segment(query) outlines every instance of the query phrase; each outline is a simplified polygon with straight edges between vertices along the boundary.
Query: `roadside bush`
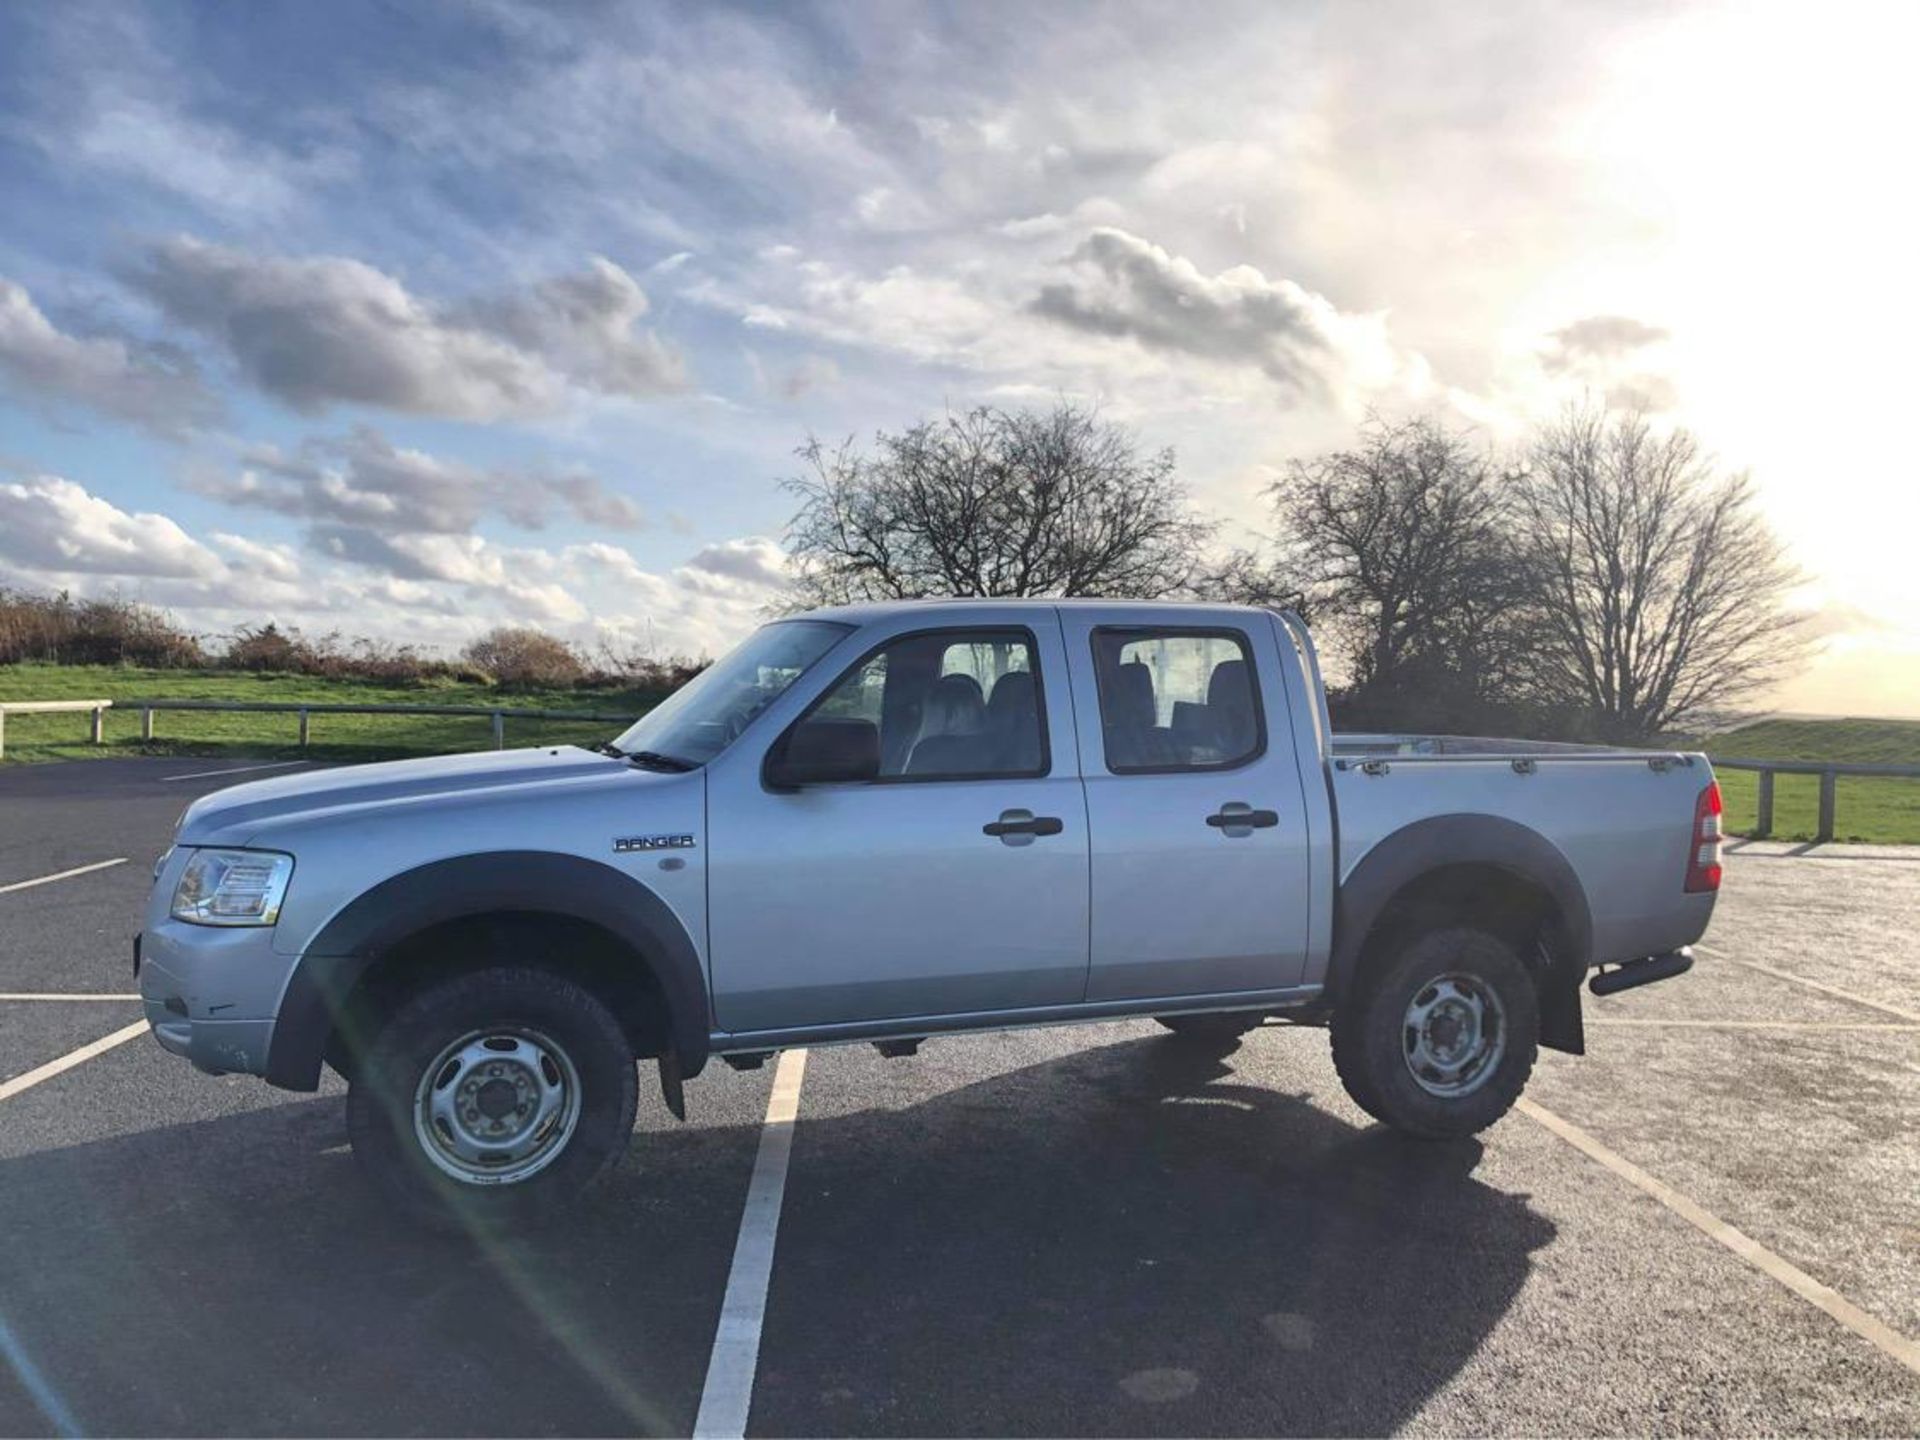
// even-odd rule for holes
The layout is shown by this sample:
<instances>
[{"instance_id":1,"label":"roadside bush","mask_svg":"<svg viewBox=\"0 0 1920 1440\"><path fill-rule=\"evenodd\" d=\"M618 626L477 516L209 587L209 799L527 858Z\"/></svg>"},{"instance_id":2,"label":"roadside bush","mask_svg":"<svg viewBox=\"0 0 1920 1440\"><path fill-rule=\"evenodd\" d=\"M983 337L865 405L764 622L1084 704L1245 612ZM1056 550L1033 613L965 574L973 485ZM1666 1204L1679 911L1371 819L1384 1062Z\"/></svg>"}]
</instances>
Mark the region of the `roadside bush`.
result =
<instances>
[{"instance_id":1,"label":"roadside bush","mask_svg":"<svg viewBox=\"0 0 1920 1440\"><path fill-rule=\"evenodd\" d=\"M74 600L66 591L49 597L0 586L0 664L33 661L61 664L119 664L161 668L191 668L207 663L198 639L177 627L163 612L116 595L89 600Z\"/></svg>"},{"instance_id":2,"label":"roadside bush","mask_svg":"<svg viewBox=\"0 0 1920 1440\"><path fill-rule=\"evenodd\" d=\"M446 660L424 656L411 646L394 645L361 637L354 640L344 651L333 651L333 663L343 667L335 673L348 677L395 683L424 683L447 682L480 683L485 677L476 674L472 667Z\"/></svg>"},{"instance_id":3,"label":"roadside bush","mask_svg":"<svg viewBox=\"0 0 1920 1440\"><path fill-rule=\"evenodd\" d=\"M683 656L659 657L644 649L619 647L603 638L589 661L587 672L579 683L596 688L629 689L665 695L679 688L707 667L710 661Z\"/></svg>"},{"instance_id":4,"label":"roadside bush","mask_svg":"<svg viewBox=\"0 0 1920 1440\"><path fill-rule=\"evenodd\" d=\"M243 626L229 643L221 661L222 668L259 672L312 673L313 653L297 632L283 631L270 622L263 626L250 629Z\"/></svg>"},{"instance_id":5,"label":"roadside bush","mask_svg":"<svg viewBox=\"0 0 1920 1440\"><path fill-rule=\"evenodd\" d=\"M371 680L376 682L410 684L452 679L485 680L469 669L422 655L412 647L392 645L364 638L346 641L336 632L310 638L294 626L283 629L271 622L262 626L238 629L217 663L222 668L259 672L292 673L326 678Z\"/></svg>"},{"instance_id":6,"label":"roadside bush","mask_svg":"<svg viewBox=\"0 0 1920 1440\"><path fill-rule=\"evenodd\" d=\"M546 687L569 686L579 683L588 672L579 655L565 642L541 631L524 627L498 627L468 644L461 658L504 687Z\"/></svg>"},{"instance_id":7,"label":"roadside bush","mask_svg":"<svg viewBox=\"0 0 1920 1440\"><path fill-rule=\"evenodd\" d=\"M708 662L679 656L661 658L640 647L624 648L605 639L589 654L532 627L500 627L477 639L453 660L427 655L413 647L364 638L344 639L337 631L311 637L297 627L268 622L239 628L211 654L196 637L178 628L163 612L114 595L92 600L37 594L0 585L0 663L101 664L297 675L400 685L488 684L516 688L540 687L630 691L659 696L678 689Z\"/></svg>"}]
</instances>

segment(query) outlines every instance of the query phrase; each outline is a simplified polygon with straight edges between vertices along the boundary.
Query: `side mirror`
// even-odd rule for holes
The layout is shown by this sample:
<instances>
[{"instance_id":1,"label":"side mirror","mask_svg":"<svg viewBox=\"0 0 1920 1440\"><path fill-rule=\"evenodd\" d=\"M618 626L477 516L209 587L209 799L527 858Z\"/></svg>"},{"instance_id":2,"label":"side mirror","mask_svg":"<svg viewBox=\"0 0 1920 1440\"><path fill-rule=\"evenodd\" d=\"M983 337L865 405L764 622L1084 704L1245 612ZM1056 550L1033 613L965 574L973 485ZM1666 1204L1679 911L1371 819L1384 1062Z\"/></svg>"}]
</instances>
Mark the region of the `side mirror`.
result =
<instances>
[{"instance_id":1,"label":"side mirror","mask_svg":"<svg viewBox=\"0 0 1920 1440\"><path fill-rule=\"evenodd\" d=\"M879 729L870 721L816 716L805 720L785 733L768 754L763 773L764 782L772 789L789 790L816 784L867 781L878 777L880 766Z\"/></svg>"}]
</instances>

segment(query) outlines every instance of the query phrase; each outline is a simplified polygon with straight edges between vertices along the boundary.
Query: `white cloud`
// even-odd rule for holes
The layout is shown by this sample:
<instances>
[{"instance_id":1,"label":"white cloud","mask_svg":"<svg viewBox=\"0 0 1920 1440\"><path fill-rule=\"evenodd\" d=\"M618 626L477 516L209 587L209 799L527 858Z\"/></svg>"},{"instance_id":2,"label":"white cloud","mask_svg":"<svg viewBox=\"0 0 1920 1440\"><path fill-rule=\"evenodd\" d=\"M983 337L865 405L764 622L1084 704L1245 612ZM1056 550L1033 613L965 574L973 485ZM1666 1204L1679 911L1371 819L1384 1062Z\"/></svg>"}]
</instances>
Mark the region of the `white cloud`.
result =
<instances>
[{"instance_id":1,"label":"white cloud","mask_svg":"<svg viewBox=\"0 0 1920 1440\"><path fill-rule=\"evenodd\" d=\"M448 654L494 624L535 624L590 647L604 639L624 648L685 655L718 653L758 624L785 584L784 556L772 540L754 536L714 543L669 570L650 570L625 548L601 540L553 548L503 545L477 535L408 533L383 535L351 527L319 526L305 555L286 544L217 530L197 539L166 514L126 511L69 479L42 475L0 485L0 583L87 595L111 591L166 608L194 633L215 636L267 620L413 644Z\"/></svg>"},{"instance_id":2,"label":"white cloud","mask_svg":"<svg viewBox=\"0 0 1920 1440\"><path fill-rule=\"evenodd\" d=\"M687 287L687 295L737 315L747 326L784 331L792 330L835 343L891 352L917 361L983 368L993 363L999 326L1019 318L1000 296L980 292L959 277L897 264L875 274L820 259L802 259L784 254L771 259L768 269L731 281L708 278Z\"/></svg>"},{"instance_id":3,"label":"white cloud","mask_svg":"<svg viewBox=\"0 0 1920 1440\"><path fill-rule=\"evenodd\" d=\"M748 537L712 544L702 549L687 562L687 569L720 577L748 586L769 590L778 589L789 582L788 559L778 543L765 537Z\"/></svg>"},{"instance_id":4,"label":"white cloud","mask_svg":"<svg viewBox=\"0 0 1920 1440\"><path fill-rule=\"evenodd\" d=\"M502 546L479 536L419 535L376 536L367 532L321 527L315 535L319 551L333 560L377 573L381 580L421 586L429 595L453 586L465 597L469 615L543 625L576 640L612 639L625 645L644 644L672 654L714 653L730 645L756 624L786 583L781 552L773 542L756 536L709 546L683 564L664 572L647 569L627 549L601 540L554 548Z\"/></svg>"},{"instance_id":5,"label":"white cloud","mask_svg":"<svg viewBox=\"0 0 1920 1440\"><path fill-rule=\"evenodd\" d=\"M682 386L685 374L676 355L652 334L632 328L646 308L645 296L627 273L601 259L581 274L553 278L522 291L470 302L464 308L435 305L412 294L400 281L358 260L336 256L293 258L262 256L184 236L152 245L125 278L177 324L193 329L226 351L247 380L299 411L313 413L342 403L469 420L497 420L550 414L563 407L570 384L609 395L646 396Z\"/></svg>"},{"instance_id":6,"label":"white cloud","mask_svg":"<svg viewBox=\"0 0 1920 1440\"><path fill-rule=\"evenodd\" d=\"M1000 234L1016 240L1044 239L1059 235L1069 227L1069 220L1051 211L1001 222L997 229Z\"/></svg>"},{"instance_id":7,"label":"white cloud","mask_svg":"<svg viewBox=\"0 0 1920 1440\"><path fill-rule=\"evenodd\" d=\"M643 396L684 388L688 380L683 360L651 331L636 330L637 323L649 310L648 298L630 274L606 258L593 257L585 270L544 280L522 292L475 303L466 313L483 328L503 336L527 352L540 355L575 382L606 395Z\"/></svg>"},{"instance_id":8,"label":"white cloud","mask_svg":"<svg viewBox=\"0 0 1920 1440\"><path fill-rule=\"evenodd\" d=\"M646 569L625 549L599 542L567 547L556 559L571 572L602 586L610 600L591 617L588 632L619 645L636 646L662 655L717 655L763 621L769 608L776 605L787 582L783 555L775 543L760 536L712 544L666 574Z\"/></svg>"},{"instance_id":9,"label":"white cloud","mask_svg":"<svg viewBox=\"0 0 1920 1440\"><path fill-rule=\"evenodd\" d=\"M66 478L39 474L24 481L0 484L0 557L27 570L122 576L190 576L220 569L220 559L162 514L124 511Z\"/></svg>"},{"instance_id":10,"label":"white cloud","mask_svg":"<svg viewBox=\"0 0 1920 1440\"><path fill-rule=\"evenodd\" d=\"M190 483L197 492L239 506L263 509L300 519L366 527L379 532L465 533L487 514L497 514L525 529L543 529L558 510L598 527L625 531L639 528L645 520L637 504L610 490L593 475L579 471L549 471L535 467L484 469L395 444L374 428L362 427L339 437L310 439L290 453L266 445L249 450L239 474L201 474Z\"/></svg>"},{"instance_id":11,"label":"white cloud","mask_svg":"<svg viewBox=\"0 0 1920 1440\"><path fill-rule=\"evenodd\" d=\"M350 177L355 167L351 154L336 147L324 147L298 157L255 143L233 128L193 117L173 105L136 94L102 93L83 126L70 140L72 151L82 161L180 195L208 210L240 220L272 221L292 211L312 187Z\"/></svg>"},{"instance_id":12,"label":"white cloud","mask_svg":"<svg viewBox=\"0 0 1920 1440\"><path fill-rule=\"evenodd\" d=\"M118 336L82 337L65 333L54 326L23 287L0 276L0 376L16 393L56 406L80 406L139 423L164 433L176 433L210 418L217 407L192 365L174 350L140 345Z\"/></svg>"},{"instance_id":13,"label":"white cloud","mask_svg":"<svg viewBox=\"0 0 1920 1440\"><path fill-rule=\"evenodd\" d=\"M1617 360L1670 338L1667 330L1632 317L1616 315L1594 315L1575 321L1553 332L1544 361L1551 368L1567 365L1579 357L1589 356L1607 360Z\"/></svg>"},{"instance_id":14,"label":"white cloud","mask_svg":"<svg viewBox=\"0 0 1920 1440\"><path fill-rule=\"evenodd\" d=\"M1675 408L1679 398L1675 382L1656 365L1671 336L1669 330L1629 316L1604 314L1585 317L1554 330L1537 353L1539 367L1551 377L1602 395L1613 405L1659 411Z\"/></svg>"},{"instance_id":15,"label":"white cloud","mask_svg":"<svg viewBox=\"0 0 1920 1440\"><path fill-rule=\"evenodd\" d=\"M842 384L842 373L839 366L828 356L809 354L802 357L786 374L781 384L781 393L787 400L798 400L814 394L835 390Z\"/></svg>"},{"instance_id":16,"label":"white cloud","mask_svg":"<svg viewBox=\"0 0 1920 1440\"><path fill-rule=\"evenodd\" d=\"M329 125L283 146L250 117L235 116L235 96L215 79L216 67L171 55L166 41L171 25L157 12L131 7L75 4L61 7L58 15L26 17L8 38L22 42L23 59L9 97L10 126L58 167L63 177L85 181L98 176L111 188L116 218L130 216L154 200L175 199L239 225L282 223L314 199L322 187L356 176L356 157ZM325 111L283 90L270 99L280 135Z\"/></svg>"},{"instance_id":17,"label":"white cloud","mask_svg":"<svg viewBox=\"0 0 1920 1440\"><path fill-rule=\"evenodd\" d=\"M241 570L267 579L292 584L300 579L300 566L295 550L289 545L259 541L226 532L215 531L209 533L208 539L227 556L229 564Z\"/></svg>"},{"instance_id":18,"label":"white cloud","mask_svg":"<svg viewBox=\"0 0 1920 1440\"><path fill-rule=\"evenodd\" d=\"M1335 400L1350 386L1379 388L1421 368L1396 354L1382 317L1346 315L1327 299L1286 278L1270 278L1252 266L1239 265L1209 277L1188 260L1127 231L1097 229L1067 257L1065 278L1044 284L1032 303L1034 313L1089 334L1133 341L1150 352L1172 353L1226 365L1255 367L1286 390L1309 400Z\"/></svg>"}]
</instances>

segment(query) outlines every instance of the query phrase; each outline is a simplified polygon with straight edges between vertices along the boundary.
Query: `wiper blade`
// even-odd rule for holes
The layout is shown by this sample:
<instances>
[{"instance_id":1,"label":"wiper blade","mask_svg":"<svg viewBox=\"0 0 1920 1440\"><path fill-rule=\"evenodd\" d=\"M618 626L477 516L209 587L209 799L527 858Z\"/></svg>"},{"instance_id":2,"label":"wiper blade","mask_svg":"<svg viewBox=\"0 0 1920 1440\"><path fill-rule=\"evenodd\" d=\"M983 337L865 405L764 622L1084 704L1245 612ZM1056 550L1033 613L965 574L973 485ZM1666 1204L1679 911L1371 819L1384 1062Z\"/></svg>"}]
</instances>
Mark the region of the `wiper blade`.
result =
<instances>
[{"instance_id":1,"label":"wiper blade","mask_svg":"<svg viewBox=\"0 0 1920 1440\"><path fill-rule=\"evenodd\" d=\"M595 753L617 758L626 758L627 752L610 742L597 742L585 748L587 748Z\"/></svg>"},{"instance_id":2,"label":"wiper blade","mask_svg":"<svg viewBox=\"0 0 1920 1440\"><path fill-rule=\"evenodd\" d=\"M676 773L688 772L700 768L697 764L679 757L667 755L657 752L643 750L630 753L627 757L632 763Z\"/></svg>"}]
</instances>

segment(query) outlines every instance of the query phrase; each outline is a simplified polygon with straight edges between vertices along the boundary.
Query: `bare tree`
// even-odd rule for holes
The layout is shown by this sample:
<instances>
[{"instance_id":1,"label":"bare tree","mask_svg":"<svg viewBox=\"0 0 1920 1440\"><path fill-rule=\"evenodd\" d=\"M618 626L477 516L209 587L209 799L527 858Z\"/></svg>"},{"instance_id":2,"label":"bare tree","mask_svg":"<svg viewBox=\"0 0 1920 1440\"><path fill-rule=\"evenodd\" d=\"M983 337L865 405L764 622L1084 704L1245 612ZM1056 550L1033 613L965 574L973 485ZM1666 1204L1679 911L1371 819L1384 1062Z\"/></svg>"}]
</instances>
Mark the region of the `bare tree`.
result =
<instances>
[{"instance_id":1,"label":"bare tree","mask_svg":"<svg viewBox=\"0 0 1920 1440\"><path fill-rule=\"evenodd\" d=\"M1720 474L1693 435L1680 428L1658 435L1642 413L1590 405L1570 409L1537 433L1514 489L1533 601L1542 622L1541 642L1535 654L1535 679L1548 699L1588 711L1601 737L1630 742L1668 731L1768 684L1806 657L1807 642L1782 611L1783 596L1799 578L1759 513L1748 476Z\"/></svg>"},{"instance_id":2,"label":"bare tree","mask_svg":"<svg viewBox=\"0 0 1920 1440\"><path fill-rule=\"evenodd\" d=\"M980 408L877 437L872 452L858 452L850 442L831 449L812 439L799 453L808 471L786 485L802 502L785 535L798 572L797 595L803 605L925 596L1162 596L1179 592L1194 579L1212 527L1191 512L1170 451L1142 454L1129 432L1076 405L1061 403L1046 413Z\"/></svg>"},{"instance_id":3,"label":"bare tree","mask_svg":"<svg viewBox=\"0 0 1920 1440\"><path fill-rule=\"evenodd\" d=\"M1351 679L1350 698L1376 723L1416 723L1430 728L1476 724L1494 701L1516 699L1522 688L1517 672L1525 651L1522 573L1503 514L1503 488L1490 458L1467 437L1425 417L1394 423L1369 419L1356 447L1295 463L1270 492L1288 536L1292 566L1301 576L1318 622L1329 635Z\"/></svg>"},{"instance_id":4,"label":"bare tree","mask_svg":"<svg viewBox=\"0 0 1920 1440\"><path fill-rule=\"evenodd\" d=\"M1202 561L1177 595L1201 601L1289 608L1308 616L1310 600L1287 558L1275 555L1263 547L1238 547Z\"/></svg>"}]
</instances>

